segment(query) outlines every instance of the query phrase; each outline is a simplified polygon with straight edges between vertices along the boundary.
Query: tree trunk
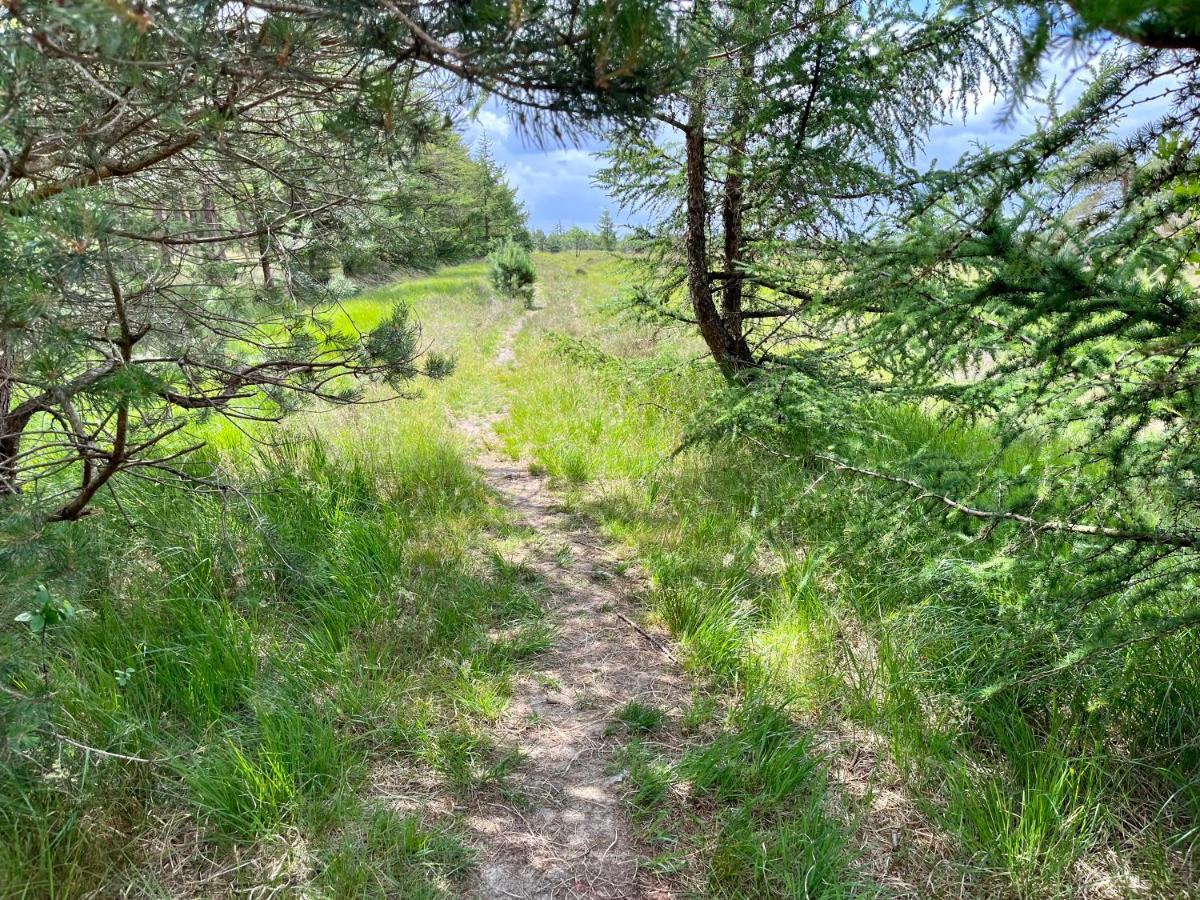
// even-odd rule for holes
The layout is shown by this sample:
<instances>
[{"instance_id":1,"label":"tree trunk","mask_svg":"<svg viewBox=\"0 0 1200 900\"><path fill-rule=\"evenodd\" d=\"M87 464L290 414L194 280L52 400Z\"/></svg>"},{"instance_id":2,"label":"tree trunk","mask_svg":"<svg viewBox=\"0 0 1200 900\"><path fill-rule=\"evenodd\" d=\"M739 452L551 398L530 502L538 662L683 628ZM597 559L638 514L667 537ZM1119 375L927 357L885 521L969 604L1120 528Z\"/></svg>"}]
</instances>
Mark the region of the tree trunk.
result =
<instances>
[{"instance_id":1,"label":"tree trunk","mask_svg":"<svg viewBox=\"0 0 1200 900\"><path fill-rule=\"evenodd\" d=\"M724 279L722 298L722 315L728 338L733 344L735 356L748 360L752 357L743 329L743 300L744 278L741 265L744 260L743 233L743 157L745 142L745 135L735 135L730 151L723 201Z\"/></svg>"},{"instance_id":2,"label":"tree trunk","mask_svg":"<svg viewBox=\"0 0 1200 900\"><path fill-rule=\"evenodd\" d=\"M686 232L685 243L688 289L693 311L701 333L715 361L727 379L735 379L740 372L752 364L745 341L730 333L715 304L708 267L706 173L703 90L701 85L699 98L693 102L685 136L686 168Z\"/></svg>"},{"instance_id":3,"label":"tree trunk","mask_svg":"<svg viewBox=\"0 0 1200 900\"><path fill-rule=\"evenodd\" d=\"M726 330L735 347L735 355L747 360L751 359L751 352L744 332L743 317L744 274L741 267L745 261L743 224L744 210L744 173L747 138L746 131L746 108L740 96L733 113L729 135L729 150L724 188L722 218L723 222L724 278L722 298L722 313ZM752 84L753 70L753 58L749 50L744 50L740 60L739 86L747 87Z\"/></svg>"},{"instance_id":4,"label":"tree trunk","mask_svg":"<svg viewBox=\"0 0 1200 900\"><path fill-rule=\"evenodd\" d=\"M260 188L256 185L253 190L253 218L255 234L255 241L259 259L259 264L265 289L272 289L275 283L269 254L270 246L270 237L263 211L259 203L260 193Z\"/></svg>"},{"instance_id":5,"label":"tree trunk","mask_svg":"<svg viewBox=\"0 0 1200 900\"><path fill-rule=\"evenodd\" d=\"M269 237L264 226L260 224L258 228L257 244L259 255L260 268L262 273L264 287L270 290L274 285L274 278L269 255Z\"/></svg>"},{"instance_id":6,"label":"tree trunk","mask_svg":"<svg viewBox=\"0 0 1200 900\"><path fill-rule=\"evenodd\" d=\"M20 452L21 429L11 419L13 383L12 376L15 363L12 357L11 342L7 334L0 332L0 495L16 495L19 491L17 476L18 457Z\"/></svg>"}]
</instances>

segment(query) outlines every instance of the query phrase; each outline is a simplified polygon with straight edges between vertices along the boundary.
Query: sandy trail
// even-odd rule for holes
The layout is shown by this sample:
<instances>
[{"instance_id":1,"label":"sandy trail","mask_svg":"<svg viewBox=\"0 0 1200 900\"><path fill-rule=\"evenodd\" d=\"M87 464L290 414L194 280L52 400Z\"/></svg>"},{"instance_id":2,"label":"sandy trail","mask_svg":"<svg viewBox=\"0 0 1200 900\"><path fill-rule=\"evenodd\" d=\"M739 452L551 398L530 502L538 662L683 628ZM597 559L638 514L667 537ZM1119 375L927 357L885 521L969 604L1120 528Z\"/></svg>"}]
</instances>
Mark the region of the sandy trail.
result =
<instances>
[{"instance_id":1,"label":"sandy trail","mask_svg":"<svg viewBox=\"0 0 1200 900\"><path fill-rule=\"evenodd\" d=\"M523 561L550 587L549 616L558 636L554 646L534 659L534 669L518 680L511 705L497 726L497 742L520 751L525 758L511 780L514 800L483 799L468 811L466 822L480 856L479 873L469 895L490 898L664 898L677 896L672 884L646 869L645 861L652 853L638 841L622 796L622 777L609 771L613 750L627 739L611 728L616 712L632 698L677 713L688 697L684 677L664 650L666 639L644 633L631 624L636 612L629 598L637 585L625 576L597 532L565 511L544 478L530 473L528 466L493 453L495 417L458 422L476 448L476 462L487 483L537 536ZM528 317L524 314L504 335L496 363L509 365L516 359L511 346ZM674 743L669 732L660 739Z\"/></svg>"}]
</instances>

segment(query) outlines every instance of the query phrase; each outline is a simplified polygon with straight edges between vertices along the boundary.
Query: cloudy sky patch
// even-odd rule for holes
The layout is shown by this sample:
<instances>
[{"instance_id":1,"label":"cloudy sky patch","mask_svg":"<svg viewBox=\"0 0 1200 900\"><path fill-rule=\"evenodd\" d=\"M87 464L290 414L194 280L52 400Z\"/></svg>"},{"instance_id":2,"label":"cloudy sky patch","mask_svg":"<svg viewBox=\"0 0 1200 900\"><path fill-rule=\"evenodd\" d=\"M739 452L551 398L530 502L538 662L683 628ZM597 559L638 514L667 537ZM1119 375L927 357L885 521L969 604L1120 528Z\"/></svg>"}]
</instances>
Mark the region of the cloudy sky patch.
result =
<instances>
[{"instance_id":1,"label":"cloudy sky patch","mask_svg":"<svg viewBox=\"0 0 1200 900\"><path fill-rule=\"evenodd\" d=\"M641 215L622 215L613 201L592 180L603 164L596 154L606 148L604 141L586 136L573 146L538 146L510 122L501 106L490 101L463 128L465 140L473 147L485 134L498 161L507 169L509 179L529 212L531 227L549 231L557 225L594 228L604 208L610 209L619 224L635 224L645 220ZM953 165L962 155L981 145L1002 147L1033 131L1037 118L1046 114L1045 104L1033 103L1005 121L1004 99L994 92L969 105L967 112L930 131L919 164L923 167L935 164L943 168ZM1047 67L1047 81L1059 80L1059 109L1066 109L1078 99L1085 86L1080 73L1061 63ZM1127 133L1164 112L1162 105L1150 101L1136 110L1120 130Z\"/></svg>"}]
</instances>

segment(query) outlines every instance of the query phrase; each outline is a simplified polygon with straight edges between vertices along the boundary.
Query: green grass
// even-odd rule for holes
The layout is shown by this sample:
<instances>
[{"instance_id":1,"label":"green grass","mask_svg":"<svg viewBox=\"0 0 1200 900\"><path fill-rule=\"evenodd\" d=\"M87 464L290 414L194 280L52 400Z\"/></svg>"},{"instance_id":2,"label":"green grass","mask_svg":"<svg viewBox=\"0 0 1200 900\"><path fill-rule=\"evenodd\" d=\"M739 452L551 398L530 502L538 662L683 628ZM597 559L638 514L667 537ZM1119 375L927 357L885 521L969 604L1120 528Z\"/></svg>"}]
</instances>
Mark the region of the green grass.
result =
<instances>
[{"instance_id":1,"label":"green grass","mask_svg":"<svg viewBox=\"0 0 1200 900\"><path fill-rule=\"evenodd\" d=\"M385 808L366 812L362 819L332 842L313 893L317 897L340 898L380 898L403 897L424 900L452 896L452 880L470 869L474 856L453 830L426 827L414 816L402 817Z\"/></svg>"},{"instance_id":2,"label":"green grass","mask_svg":"<svg viewBox=\"0 0 1200 900\"><path fill-rule=\"evenodd\" d=\"M442 348L458 351L460 373L448 382L424 385L422 397L383 405L308 414L261 446L215 421L198 426L210 446L189 463L198 473L219 471L233 489L220 495L127 479L99 516L0 545L17 565L0 566L3 678L0 718L7 739L0 754L0 897L73 897L139 883L147 894L172 895L171 867L194 879L226 869L209 887L214 893L300 883L314 896L444 896L471 861L450 824L399 817L367 801L376 772L400 769L459 795L502 787L515 758L492 742L486 727L506 706L512 677L552 636L542 620L542 585L525 572L497 563L496 543L524 539L483 487L446 412L495 402L486 389L487 345L519 306L494 300L478 264L369 293L343 305L361 328L383 318L396 300L410 301ZM44 647L13 617L31 604L37 581L79 609L74 619L50 630ZM270 858L279 846L292 847L302 874ZM66 739L126 758L87 752Z\"/></svg>"},{"instance_id":3,"label":"green grass","mask_svg":"<svg viewBox=\"0 0 1200 900\"><path fill-rule=\"evenodd\" d=\"M806 740L783 710L752 699L737 710L728 730L708 746L685 757L680 769L695 798L716 807L714 844L709 851L707 891L714 897L798 897L829 898L868 896L874 891L853 872L845 827L825 808L825 776Z\"/></svg>"},{"instance_id":4,"label":"green grass","mask_svg":"<svg viewBox=\"0 0 1200 900\"><path fill-rule=\"evenodd\" d=\"M752 441L729 438L677 452L692 424L720 412L725 389L689 333L656 333L620 321L606 301L618 286L605 270L574 278L561 260L543 260L543 276L563 299L525 337L510 418L501 426L510 448L559 480L576 505L634 551L651 579L650 608L682 645L687 666L712 689L753 700L786 701L795 718L822 729L848 721L882 744L886 770L895 772L952 859L947 867L940 849L907 848L907 865L973 891L1035 897L1073 896L1082 889L1081 866L1088 866L1115 885L1141 883L1165 895L1177 895L1197 878L1200 757L1191 738L1200 728L1200 649L1186 633L1091 655L1073 668L1050 671L1093 632L1135 621L1139 613L1114 596L1081 610L1059 600L1067 591L1031 580L1021 557L1007 554L1004 529L982 541L967 523L881 484L805 463L806 454L851 439L802 421L769 440L778 454ZM986 427L943 422L931 410L875 405L855 412L883 437L855 451L879 469L917 456L951 482L991 465L1017 491L1035 491L1039 467L1059 464L1060 446L1029 441L1002 447ZM1075 563L1064 544L1044 538L1035 550L1069 577Z\"/></svg>"},{"instance_id":5,"label":"green grass","mask_svg":"<svg viewBox=\"0 0 1200 900\"><path fill-rule=\"evenodd\" d=\"M472 861L457 823L400 815L372 799L379 771L430 782L465 803L482 792L506 793L516 756L491 738L518 674L555 637L542 612L545 586L509 552L529 536L488 496L452 424L453 417L509 411L499 428L507 450L555 477L571 503L629 549L649 580L645 611L670 629L694 681L694 699L678 720L691 745L678 756L659 746L666 713L633 696L612 726L624 746L612 763L655 858L646 863L715 898L873 895L854 832L873 812L830 780L819 734L843 726L870 739L884 777L897 780L935 845L906 840L896 872L920 889L981 896L1070 897L1090 890L1082 873L1096 871L1120 892L1123 865L1149 895L1184 896L1196 883L1200 801L1200 649L1185 635L1129 644L1060 672L1048 671L1098 625L1132 614L1114 598L1075 611L1003 553L1003 531L982 542L968 524L880 485L805 463L808 451L844 439L805 421L772 437L774 454L743 438L681 447L690 422L710 420L725 392L692 336L633 324L610 301L630 276L615 256L538 255L541 282L510 366L495 364L501 336L522 310L493 297L480 263L374 290L342 304L343 321L366 329L410 302L434 348L456 354L457 373L403 402L307 413L263 445L214 420L198 426L210 445L189 464L234 486L222 495L127 479L100 516L52 529L14 520L0 535L0 705L0 897L70 897L134 886L145 895L172 895L164 857L195 879L209 875L194 846L223 874L210 893L288 886L311 896L453 896ZM987 428L946 424L926 408L871 406L857 412L886 438L859 448L875 466L918 455L954 479L991 464L1025 491L1061 449L1028 441L1001 449ZM79 611L39 640L13 618L32 607L38 582ZM1033 552L1053 555L1068 576L1075 561L1060 544L1043 540ZM98 755L54 735L128 758Z\"/></svg>"},{"instance_id":6,"label":"green grass","mask_svg":"<svg viewBox=\"0 0 1200 900\"><path fill-rule=\"evenodd\" d=\"M665 761L647 740L636 736L615 755L613 766L627 781L626 795L645 839L659 851L655 867L680 875L703 896L727 898L832 898L872 896L875 890L855 869L847 827L827 808L825 773L818 756L790 718L780 709L750 700L734 710L711 741L693 749L674 764Z\"/></svg>"},{"instance_id":7,"label":"green grass","mask_svg":"<svg viewBox=\"0 0 1200 900\"><path fill-rule=\"evenodd\" d=\"M662 727L666 717L663 710L636 700L629 700L617 713L616 718L628 731L646 733L655 731Z\"/></svg>"}]
</instances>

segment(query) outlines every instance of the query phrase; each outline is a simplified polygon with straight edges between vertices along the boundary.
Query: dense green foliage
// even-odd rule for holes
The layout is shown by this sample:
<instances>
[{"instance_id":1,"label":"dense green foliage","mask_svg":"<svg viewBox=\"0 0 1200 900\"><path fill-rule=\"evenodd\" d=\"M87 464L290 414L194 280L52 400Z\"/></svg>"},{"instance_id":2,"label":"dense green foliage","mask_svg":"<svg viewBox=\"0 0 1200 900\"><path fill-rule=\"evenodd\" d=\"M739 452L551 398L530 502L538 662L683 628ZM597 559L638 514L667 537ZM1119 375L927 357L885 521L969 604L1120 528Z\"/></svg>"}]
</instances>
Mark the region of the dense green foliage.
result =
<instances>
[{"instance_id":1,"label":"dense green foliage","mask_svg":"<svg viewBox=\"0 0 1200 900\"><path fill-rule=\"evenodd\" d=\"M697 693L688 709L662 710L644 697L615 698L605 715L624 746L611 761L659 871L710 897L868 896L880 889L1039 897L1195 891L1200 840L1200 472L1197 268L1200 256L1200 24L1193 5L1173 0L912 4L887 0L727 0L679 5L640 0L435 3L31 3L0 9L0 621L0 895L292 891L314 896L437 896L459 890L474 861L460 815L411 816L378 800L389 765L455 799L503 788L518 756L489 739L525 661L555 641L539 600L553 580L510 561L506 550L528 539L493 502L448 423L469 411L495 420L511 454L550 474L646 571L650 618L671 632ZM607 209L595 227L535 231L485 139L472 153L453 129L493 97L535 141L601 130L611 142L600 183L648 223L623 242ZM945 164L922 164L930 129L995 98L1006 120L1036 110L1027 133ZM487 257L459 269L355 298L355 282ZM1072 102L1052 80L1060 50L1079 63ZM875 797L880 785L906 821L903 835ZM271 431L307 406L332 416ZM679 723L689 746L654 740Z\"/></svg>"},{"instance_id":2,"label":"dense green foliage","mask_svg":"<svg viewBox=\"0 0 1200 900\"><path fill-rule=\"evenodd\" d=\"M496 244L504 240L527 241L526 212L485 144L471 155L455 132L446 129L422 147L410 164L401 169L386 170L375 177L373 203L344 222L337 241L323 240L319 251L350 278L380 277L402 270L426 270L485 256Z\"/></svg>"},{"instance_id":3,"label":"dense green foliage","mask_svg":"<svg viewBox=\"0 0 1200 900\"><path fill-rule=\"evenodd\" d=\"M959 522L906 501L885 483L830 471L811 458L838 438L794 423L767 454L756 433L681 450L690 416L723 388L715 370L689 368L697 347L600 311L629 274L618 259L599 254L539 258L545 297L517 345L517 366L489 368L512 311L494 307L481 264L347 302L345 311L366 328L407 300L460 357L460 371L416 405L314 418L321 442L266 452L228 430L210 441L237 470L239 493L196 497L174 486L137 485L82 528L49 531L41 544L4 543L6 619L41 603L34 576L75 613L40 637L20 622L5 630L6 687L36 695L48 673L53 700L5 702L4 879L27 879L29 897L159 876L160 819L199 823L214 868L186 869L198 880L228 867L225 847L245 836L300 835L313 850L301 875L266 852L232 876L234 885L306 884L311 894L434 890L471 861L459 835L378 809L355 792L397 763L463 796L503 781L512 762L488 742L489 721L504 705L509 675L550 638L537 608L541 582L504 560L507 542L521 539L492 508L445 426L445 412L511 406L504 437L571 488L571 503L632 549L650 577L648 609L671 629L698 689L683 717L697 745L684 759L664 758L655 738L665 715L647 703L624 702L613 714L627 748L613 760L659 869L685 874L710 896L792 896L806 874L821 896L870 896L870 878L979 895L1068 896L1095 881L1137 878L1165 897L1185 891L1195 862L1196 760L1175 750L1198 727L1200 675L1188 635L1132 644L1057 671L1056 650L1071 634L1020 572L994 564L988 545L965 540ZM989 428L949 427L919 409L877 405L857 412L887 439L870 447L869 463L882 470L935 449L966 467L996 452ZM827 797L826 767L875 758L880 783L907 793L879 811ZM902 828L887 874L871 859L853 863L863 828ZM1121 606L1098 599L1077 628L1113 615ZM84 752L66 740L154 762L127 762Z\"/></svg>"},{"instance_id":4,"label":"dense green foliage","mask_svg":"<svg viewBox=\"0 0 1200 900\"><path fill-rule=\"evenodd\" d=\"M495 751L481 726L504 697L513 668L546 641L537 588L520 569L487 554L512 528L493 506L441 416L438 397L381 414L352 410L312 420L321 436L299 431L265 449L232 428L209 429L209 450L190 461L197 471L224 466L232 479L225 493L196 493L177 483L134 483L83 528L53 529L31 546L7 532L1 545L4 631L0 634L5 694L0 700L0 894L71 897L139 882L147 893L172 895L194 879L206 895L299 877L314 896L437 896L443 877L459 873L470 860L460 835L397 813L362 793L383 767L413 767L466 793L501 777L511 761ZM489 308L479 264L360 300L355 309L385 320L393 304L423 295L420 310L450 337ZM218 857L228 848L286 833L303 834L315 856L302 876L264 854L249 869L208 864L189 849L195 828ZM70 619L37 628L12 618L46 598L75 610ZM466 341L458 347L466 378L480 365L478 352ZM44 593L27 579L45 579Z\"/></svg>"},{"instance_id":5,"label":"dense green foliage","mask_svg":"<svg viewBox=\"0 0 1200 900\"><path fill-rule=\"evenodd\" d=\"M536 271L527 250L519 244L512 241L504 241L488 255L489 276L494 287L506 296L523 299L528 306L533 301L533 286L536 279Z\"/></svg>"},{"instance_id":6,"label":"dense green foliage","mask_svg":"<svg viewBox=\"0 0 1200 900\"><path fill-rule=\"evenodd\" d=\"M649 266L638 302L663 315L696 324L717 363L730 373L757 368L788 352L792 337L787 325L826 279L837 279L848 242L915 172L913 166L927 130L948 113L966 107L986 84L1006 82L1005 46L1012 24L999 15L966 24L944 9L920 16L906 3L848 3L832 8L821 2L733 2L697 5L692 32L705 49L705 61L678 90L662 97L648 120L615 133L600 180L625 207L652 217ZM817 278L817 286L771 277L772 264L800 267Z\"/></svg>"}]
</instances>

